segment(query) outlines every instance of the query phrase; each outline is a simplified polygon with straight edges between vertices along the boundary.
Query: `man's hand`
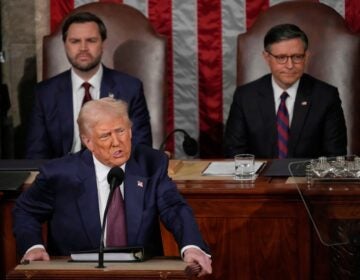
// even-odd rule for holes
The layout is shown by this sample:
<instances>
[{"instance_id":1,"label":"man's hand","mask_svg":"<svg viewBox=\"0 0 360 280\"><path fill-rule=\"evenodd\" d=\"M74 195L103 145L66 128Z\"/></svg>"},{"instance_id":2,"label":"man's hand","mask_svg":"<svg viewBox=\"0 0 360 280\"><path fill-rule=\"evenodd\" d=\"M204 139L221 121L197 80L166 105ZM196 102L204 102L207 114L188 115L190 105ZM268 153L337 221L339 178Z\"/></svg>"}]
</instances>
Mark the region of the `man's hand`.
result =
<instances>
[{"instance_id":1,"label":"man's hand","mask_svg":"<svg viewBox=\"0 0 360 280\"><path fill-rule=\"evenodd\" d=\"M203 275L211 274L212 272L211 262L212 262L211 258L206 255L205 253L200 250L196 248L189 248L185 250L184 255L184 260L188 265L189 268L192 272L194 274L198 277L205 276Z\"/></svg>"},{"instance_id":2,"label":"man's hand","mask_svg":"<svg viewBox=\"0 0 360 280\"><path fill-rule=\"evenodd\" d=\"M34 248L26 253L23 257L21 261L22 262L26 260L31 261L49 261L50 259L49 255L48 254L45 249L41 248Z\"/></svg>"}]
</instances>

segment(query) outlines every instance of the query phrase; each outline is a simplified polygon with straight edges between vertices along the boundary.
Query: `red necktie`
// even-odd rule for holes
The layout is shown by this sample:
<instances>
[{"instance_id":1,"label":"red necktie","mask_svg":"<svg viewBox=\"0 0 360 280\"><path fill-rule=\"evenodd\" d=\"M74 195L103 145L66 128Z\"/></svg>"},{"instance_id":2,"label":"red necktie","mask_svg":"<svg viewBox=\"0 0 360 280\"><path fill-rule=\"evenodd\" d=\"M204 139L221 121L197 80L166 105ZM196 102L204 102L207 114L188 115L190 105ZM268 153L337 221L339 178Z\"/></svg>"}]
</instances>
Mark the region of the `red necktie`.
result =
<instances>
[{"instance_id":1,"label":"red necktie","mask_svg":"<svg viewBox=\"0 0 360 280\"><path fill-rule=\"evenodd\" d=\"M107 222L106 243L106 247L112 247L127 246L127 235L126 226L124 205L124 201L119 186L117 186L114 191L112 199L108 211L106 224Z\"/></svg>"},{"instance_id":2,"label":"red necktie","mask_svg":"<svg viewBox=\"0 0 360 280\"><path fill-rule=\"evenodd\" d=\"M84 82L82 85L83 88L84 86L84 97L82 102L82 106L83 105L87 102L91 100L92 100L91 93L90 95L90 90L91 84L87 82Z\"/></svg>"},{"instance_id":3,"label":"red necktie","mask_svg":"<svg viewBox=\"0 0 360 280\"><path fill-rule=\"evenodd\" d=\"M288 154L288 149L289 127L289 117L285 102L288 95L286 92L283 92L281 96L280 95L281 101L278 109L277 116L277 122L278 142L277 140L278 146L278 157L281 158L286 158Z\"/></svg>"}]
</instances>

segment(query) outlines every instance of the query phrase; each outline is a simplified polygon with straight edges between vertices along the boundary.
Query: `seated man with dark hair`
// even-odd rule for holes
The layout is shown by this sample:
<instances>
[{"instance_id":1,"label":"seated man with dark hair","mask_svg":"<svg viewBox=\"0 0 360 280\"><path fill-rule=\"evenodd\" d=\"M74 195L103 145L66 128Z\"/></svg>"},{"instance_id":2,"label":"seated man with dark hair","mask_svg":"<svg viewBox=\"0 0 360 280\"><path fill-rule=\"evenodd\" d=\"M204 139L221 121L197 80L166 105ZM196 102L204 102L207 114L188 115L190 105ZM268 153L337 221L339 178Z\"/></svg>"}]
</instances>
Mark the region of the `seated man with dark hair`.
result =
<instances>
[{"instance_id":1,"label":"seated man with dark hair","mask_svg":"<svg viewBox=\"0 0 360 280\"><path fill-rule=\"evenodd\" d=\"M126 103L109 98L104 98L87 102L81 109L78 120L79 128L82 141L87 148L77 153L50 161L43 166L33 185L17 199L13 213L14 219L14 231L19 251L25 260L49 260L48 252L54 255L68 255L73 251L98 249L100 242L102 219L108 195L110 190L107 175L112 167L119 166L125 171L124 181L117 188L120 197L123 201L122 212L124 216L120 229L114 231L110 241L107 234L104 242L108 246L144 246L153 255L163 255L159 218L173 234L180 248L184 261L197 263L202 267L199 276L211 273L211 258L207 255L208 249L202 238L190 207L179 193L175 184L167 175L168 157L162 152L140 144L136 146L131 145L132 131ZM47 251L42 240L42 224L48 222L49 235ZM106 231L110 231L115 224L107 224ZM121 232L125 232L123 236L113 237Z\"/></svg>"},{"instance_id":2,"label":"seated man with dark hair","mask_svg":"<svg viewBox=\"0 0 360 280\"><path fill-rule=\"evenodd\" d=\"M106 27L100 18L93 14L86 12L81 12L69 16L62 25L62 36L67 57L71 65L71 69L38 84L35 89L35 103L29 124L26 148L26 157L34 159L48 159L60 157L81 150L81 145L76 120L81 107L88 100L101 98L109 96L126 101L129 105L129 115L133 123L132 131L133 135L132 141L135 145L140 143L152 146L152 138L149 114L143 90L142 82L136 78L121 72L110 69L101 64L104 45L107 35Z\"/></svg>"},{"instance_id":3,"label":"seated man with dark hair","mask_svg":"<svg viewBox=\"0 0 360 280\"><path fill-rule=\"evenodd\" d=\"M243 153L250 153L259 158L316 158L320 156L332 156L345 155L347 151L347 134L344 116L337 88L304 73L305 67L309 59L308 42L307 36L298 26L291 24L282 24L273 27L268 31L264 39L264 46L263 57L269 66L271 73L247 84L239 86L235 91L228 119L226 124L224 144L226 157L232 157L236 154Z\"/></svg>"}]
</instances>

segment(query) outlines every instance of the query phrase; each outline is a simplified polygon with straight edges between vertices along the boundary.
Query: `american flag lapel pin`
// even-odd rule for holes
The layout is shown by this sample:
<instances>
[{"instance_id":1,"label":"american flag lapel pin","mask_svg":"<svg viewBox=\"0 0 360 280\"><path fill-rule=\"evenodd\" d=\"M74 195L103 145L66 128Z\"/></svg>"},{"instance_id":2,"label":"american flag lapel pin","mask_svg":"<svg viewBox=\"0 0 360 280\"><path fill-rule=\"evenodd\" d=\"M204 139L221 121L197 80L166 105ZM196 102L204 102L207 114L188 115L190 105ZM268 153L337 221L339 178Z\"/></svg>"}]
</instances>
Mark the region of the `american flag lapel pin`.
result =
<instances>
[{"instance_id":1,"label":"american flag lapel pin","mask_svg":"<svg viewBox=\"0 0 360 280\"><path fill-rule=\"evenodd\" d=\"M139 180L137 182L137 186L143 188L143 182Z\"/></svg>"},{"instance_id":2,"label":"american flag lapel pin","mask_svg":"<svg viewBox=\"0 0 360 280\"><path fill-rule=\"evenodd\" d=\"M302 101L301 104L303 106L307 106L308 102L307 104L307 101Z\"/></svg>"},{"instance_id":3,"label":"american flag lapel pin","mask_svg":"<svg viewBox=\"0 0 360 280\"><path fill-rule=\"evenodd\" d=\"M111 92L109 92L108 95L108 97L114 98L114 94Z\"/></svg>"}]
</instances>

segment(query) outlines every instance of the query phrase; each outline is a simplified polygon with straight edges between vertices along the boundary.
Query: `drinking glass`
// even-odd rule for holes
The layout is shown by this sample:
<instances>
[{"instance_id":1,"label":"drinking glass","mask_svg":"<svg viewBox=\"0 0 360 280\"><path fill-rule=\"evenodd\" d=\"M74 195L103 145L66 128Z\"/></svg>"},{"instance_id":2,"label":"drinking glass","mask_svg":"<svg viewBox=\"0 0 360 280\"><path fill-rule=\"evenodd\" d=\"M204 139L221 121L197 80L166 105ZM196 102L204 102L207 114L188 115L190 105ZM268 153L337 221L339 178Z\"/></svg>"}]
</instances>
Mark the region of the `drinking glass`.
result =
<instances>
[{"instance_id":1,"label":"drinking glass","mask_svg":"<svg viewBox=\"0 0 360 280\"><path fill-rule=\"evenodd\" d=\"M254 168L255 156L252 154L238 154L234 156L235 168L235 179L238 180L252 180L254 176L255 172Z\"/></svg>"}]
</instances>

